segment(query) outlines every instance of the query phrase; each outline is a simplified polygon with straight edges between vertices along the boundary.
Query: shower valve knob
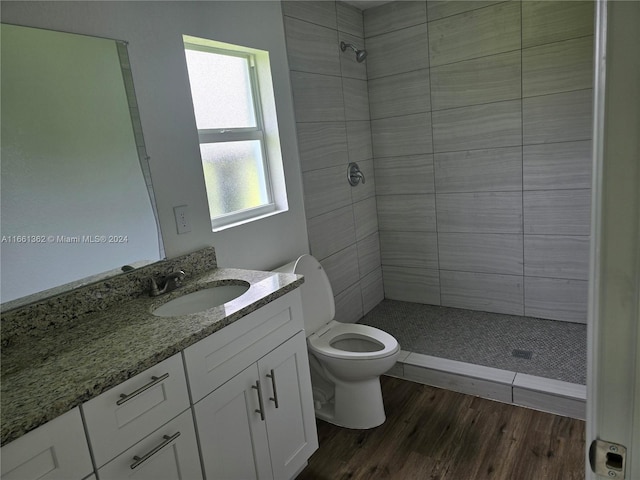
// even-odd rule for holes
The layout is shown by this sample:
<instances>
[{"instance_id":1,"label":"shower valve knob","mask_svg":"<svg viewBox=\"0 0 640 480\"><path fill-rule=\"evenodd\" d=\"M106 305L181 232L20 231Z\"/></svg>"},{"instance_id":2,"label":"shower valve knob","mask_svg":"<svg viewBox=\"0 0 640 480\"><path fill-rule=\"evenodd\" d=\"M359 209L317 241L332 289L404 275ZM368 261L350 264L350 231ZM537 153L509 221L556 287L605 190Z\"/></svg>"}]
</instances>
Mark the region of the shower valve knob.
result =
<instances>
[{"instance_id":1,"label":"shower valve knob","mask_svg":"<svg viewBox=\"0 0 640 480\"><path fill-rule=\"evenodd\" d=\"M351 186L357 186L361 180L363 184L366 183L365 176L360 170L358 164L352 161L348 166L347 177L348 181Z\"/></svg>"}]
</instances>

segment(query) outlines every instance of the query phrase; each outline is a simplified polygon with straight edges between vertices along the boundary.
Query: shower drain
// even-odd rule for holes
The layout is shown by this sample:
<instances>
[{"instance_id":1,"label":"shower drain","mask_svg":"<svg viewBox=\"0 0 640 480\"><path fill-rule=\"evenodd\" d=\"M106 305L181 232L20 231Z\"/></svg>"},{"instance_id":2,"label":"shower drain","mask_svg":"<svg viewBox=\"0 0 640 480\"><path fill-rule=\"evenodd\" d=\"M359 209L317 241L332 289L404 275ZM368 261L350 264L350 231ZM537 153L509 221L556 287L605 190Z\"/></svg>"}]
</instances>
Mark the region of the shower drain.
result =
<instances>
[{"instance_id":1,"label":"shower drain","mask_svg":"<svg viewBox=\"0 0 640 480\"><path fill-rule=\"evenodd\" d=\"M518 358L520 358L530 360L532 357L532 351L514 349L512 352L512 356Z\"/></svg>"}]
</instances>

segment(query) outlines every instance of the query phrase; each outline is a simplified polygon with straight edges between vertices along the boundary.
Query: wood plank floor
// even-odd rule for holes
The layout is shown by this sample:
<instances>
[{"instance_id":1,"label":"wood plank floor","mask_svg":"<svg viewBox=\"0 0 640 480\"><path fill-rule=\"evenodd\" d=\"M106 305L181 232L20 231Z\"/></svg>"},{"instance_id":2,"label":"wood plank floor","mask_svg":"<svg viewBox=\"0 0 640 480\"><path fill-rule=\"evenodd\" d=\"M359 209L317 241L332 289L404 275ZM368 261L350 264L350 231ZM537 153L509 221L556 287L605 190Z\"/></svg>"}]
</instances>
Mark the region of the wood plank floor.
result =
<instances>
[{"instance_id":1,"label":"wood plank floor","mask_svg":"<svg viewBox=\"0 0 640 480\"><path fill-rule=\"evenodd\" d=\"M584 478L585 423L581 421L496 402L390 377L381 377L387 420L382 426L364 431L339 428L318 420L319 449L311 458L308 465L299 476L298 480L384 479L461 480L497 479L502 480L576 480Z\"/></svg>"}]
</instances>

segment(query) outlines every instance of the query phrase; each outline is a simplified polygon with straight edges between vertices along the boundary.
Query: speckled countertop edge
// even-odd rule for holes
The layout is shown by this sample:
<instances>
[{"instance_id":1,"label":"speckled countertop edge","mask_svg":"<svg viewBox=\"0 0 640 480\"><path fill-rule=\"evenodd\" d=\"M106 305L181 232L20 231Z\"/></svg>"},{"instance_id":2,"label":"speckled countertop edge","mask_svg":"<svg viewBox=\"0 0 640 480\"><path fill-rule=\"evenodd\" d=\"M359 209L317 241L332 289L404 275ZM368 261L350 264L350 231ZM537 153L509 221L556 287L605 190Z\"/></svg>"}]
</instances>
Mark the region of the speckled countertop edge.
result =
<instances>
[{"instance_id":1,"label":"speckled countertop edge","mask_svg":"<svg viewBox=\"0 0 640 480\"><path fill-rule=\"evenodd\" d=\"M65 329L57 329L37 340L29 339L2 349L1 404L1 444L5 445L30 431L177 353L189 346L295 289L303 283L302 277L291 274L220 268L214 270L188 282L179 290L160 297L141 297L92 316ZM212 285L235 283L234 279L248 282L251 286L245 294L221 306L195 314L165 318L152 315L151 311L171 299Z\"/></svg>"}]
</instances>

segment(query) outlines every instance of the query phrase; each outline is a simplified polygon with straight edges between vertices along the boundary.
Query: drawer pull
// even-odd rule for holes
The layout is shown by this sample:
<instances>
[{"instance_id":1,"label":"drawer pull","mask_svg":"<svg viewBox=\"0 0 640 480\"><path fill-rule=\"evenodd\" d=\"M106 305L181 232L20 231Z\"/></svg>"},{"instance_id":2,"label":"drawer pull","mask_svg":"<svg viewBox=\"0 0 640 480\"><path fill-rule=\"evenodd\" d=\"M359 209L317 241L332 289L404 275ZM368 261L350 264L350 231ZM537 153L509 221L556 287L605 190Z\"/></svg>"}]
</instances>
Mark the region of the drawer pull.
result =
<instances>
[{"instance_id":1,"label":"drawer pull","mask_svg":"<svg viewBox=\"0 0 640 480\"><path fill-rule=\"evenodd\" d=\"M121 405L127 401L140 394L161 382L169 377L169 373L165 373L159 377L153 376L151 377L152 381L129 394L120 394L120 399L116 403L117 405Z\"/></svg>"},{"instance_id":2,"label":"drawer pull","mask_svg":"<svg viewBox=\"0 0 640 480\"><path fill-rule=\"evenodd\" d=\"M151 457L180 436L180 432L178 430L173 436L165 435L163 436L164 440L163 442L155 447L150 451L141 457L137 456L137 455L133 457L134 462L130 466L131 469L135 469Z\"/></svg>"},{"instance_id":3,"label":"drawer pull","mask_svg":"<svg viewBox=\"0 0 640 480\"><path fill-rule=\"evenodd\" d=\"M260 381L256 379L256 385L252 385L252 389L256 389L258 394L259 407L260 408L255 410L256 413L259 413L262 421L265 421L264 407L261 389L260 386Z\"/></svg>"},{"instance_id":4,"label":"drawer pull","mask_svg":"<svg viewBox=\"0 0 640 480\"><path fill-rule=\"evenodd\" d=\"M269 398L269 400L273 401L275 404L275 408L279 408L279 404L276 385L275 374L274 370L272 368L269 375L267 373L266 377L271 379L271 380L273 391L274 396Z\"/></svg>"}]
</instances>

